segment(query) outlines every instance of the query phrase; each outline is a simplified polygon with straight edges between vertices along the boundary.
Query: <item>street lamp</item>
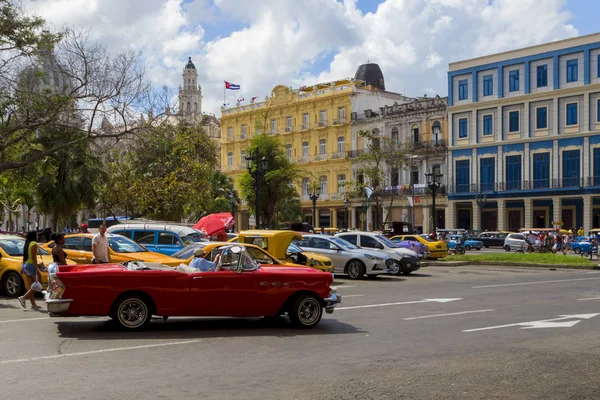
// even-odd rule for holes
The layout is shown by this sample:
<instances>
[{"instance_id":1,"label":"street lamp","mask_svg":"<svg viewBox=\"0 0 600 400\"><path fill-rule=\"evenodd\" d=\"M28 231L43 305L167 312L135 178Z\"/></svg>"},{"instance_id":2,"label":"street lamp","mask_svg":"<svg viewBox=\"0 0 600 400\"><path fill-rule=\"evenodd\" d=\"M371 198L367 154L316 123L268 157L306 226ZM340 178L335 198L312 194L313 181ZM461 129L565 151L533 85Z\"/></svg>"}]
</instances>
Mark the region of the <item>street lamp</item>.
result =
<instances>
[{"instance_id":1,"label":"street lamp","mask_svg":"<svg viewBox=\"0 0 600 400\"><path fill-rule=\"evenodd\" d=\"M320 195L321 191L320 185L318 186L313 187L312 194L308 197L312 200L313 216L313 225L316 229L316 202Z\"/></svg>"},{"instance_id":2,"label":"street lamp","mask_svg":"<svg viewBox=\"0 0 600 400\"><path fill-rule=\"evenodd\" d=\"M231 207L231 213L234 220L235 221L235 195L234 191L229 191L228 195L227 196L229 200ZM231 228L232 232L235 232L235 222L233 223Z\"/></svg>"},{"instance_id":3,"label":"street lamp","mask_svg":"<svg viewBox=\"0 0 600 400\"><path fill-rule=\"evenodd\" d=\"M438 189L441 185L441 178L444 176L434 169L434 172L428 172L425 174L426 176L428 186L432 193L432 209L433 221L432 232L435 233L436 231L437 220L436 211L436 193Z\"/></svg>"},{"instance_id":4,"label":"street lamp","mask_svg":"<svg viewBox=\"0 0 600 400\"><path fill-rule=\"evenodd\" d=\"M345 229L348 230L349 226L349 219L348 210L350 203L349 199L346 196L344 199L345 215Z\"/></svg>"},{"instance_id":5,"label":"street lamp","mask_svg":"<svg viewBox=\"0 0 600 400\"><path fill-rule=\"evenodd\" d=\"M257 148L254 153L250 152L245 158L246 162L246 166L251 176L253 176L255 185L255 208L256 228L259 229L260 228L259 193L259 188L261 179L263 178L268 168L268 163L266 157L261 158Z\"/></svg>"},{"instance_id":6,"label":"street lamp","mask_svg":"<svg viewBox=\"0 0 600 400\"><path fill-rule=\"evenodd\" d=\"M485 205L487 202L487 195L484 194L482 186L480 184L480 190L479 194L475 196L475 201L479 208L480 218L480 228L483 228L482 213L482 209Z\"/></svg>"}]
</instances>

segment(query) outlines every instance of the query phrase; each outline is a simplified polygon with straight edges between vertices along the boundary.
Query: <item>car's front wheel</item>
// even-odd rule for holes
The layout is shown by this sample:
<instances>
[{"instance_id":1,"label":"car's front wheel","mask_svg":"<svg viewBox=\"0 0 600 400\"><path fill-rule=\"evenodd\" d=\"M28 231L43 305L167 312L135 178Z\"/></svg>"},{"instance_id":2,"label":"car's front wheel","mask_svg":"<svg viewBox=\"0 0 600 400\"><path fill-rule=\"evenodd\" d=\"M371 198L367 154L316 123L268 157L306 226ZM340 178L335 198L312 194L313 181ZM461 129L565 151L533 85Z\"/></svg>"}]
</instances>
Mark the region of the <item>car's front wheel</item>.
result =
<instances>
[{"instance_id":1,"label":"car's front wheel","mask_svg":"<svg viewBox=\"0 0 600 400\"><path fill-rule=\"evenodd\" d=\"M510 252L510 247L509 245L505 245L504 248L505 251Z\"/></svg>"},{"instance_id":2,"label":"car's front wheel","mask_svg":"<svg viewBox=\"0 0 600 400\"><path fill-rule=\"evenodd\" d=\"M289 317L291 322L294 327L304 329L310 329L317 325L321 319L323 311L323 308L319 300L314 295L304 294L298 297L293 303L291 308L289 311Z\"/></svg>"},{"instance_id":3,"label":"car's front wheel","mask_svg":"<svg viewBox=\"0 0 600 400\"><path fill-rule=\"evenodd\" d=\"M470 249L471 251L471 246L469 245L465 245L465 250L469 251Z\"/></svg>"},{"instance_id":4,"label":"car's front wheel","mask_svg":"<svg viewBox=\"0 0 600 400\"><path fill-rule=\"evenodd\" d=\"M364 264L361 261L357 260L351 260L348 264L346 269L347 271L347 275L348 275L350 279L360 279L365 275L366 271Z\"/></svg>"},{"instance_id":5,"label":"car's front wheel","mask_svg":"<svg viewBox=\"0 0 600 400\"><path fill-rule=\"evenodd\" d=\"M401 262L395 260L392 267L391 266L390 273L393 275L401 275L402 271L402 269Z\"/></svg>"},{"instance_id":6,"label":"car's front wheel","mask_svg":"<svg viewBox=\"0 0 600 400\"><path fill-rule=\"evenodd\" d=\"M142 299L134 295L125 297L120 300L116 307L115 320L124 328L130 330L135 330L140 329L146 325L150 321L151 313L147 303Z\"/></svg>"},{"instance_id":7,"label":"car's front wheel","mask_svg":"<svg viewBox=\"0 0 600 400\"><path fill-rule=\"evenodd\" d=\"M23 280L19 274L13 271L11 271L6 273L2 283L2 287L6 295L10 297L15 298L22 294L24 291L24 284Z\"/></svg>"},{"instance_id":8,"label":"car's front wheel","mask_svg":"<svg viewBox=\"0 0 600 400\"><path fill-rule=\"evenodd\" d=\"M573 250L575 254L579 254L581 253L581 249L580 248L576 248Z\"/></svg>"}]
</instances>

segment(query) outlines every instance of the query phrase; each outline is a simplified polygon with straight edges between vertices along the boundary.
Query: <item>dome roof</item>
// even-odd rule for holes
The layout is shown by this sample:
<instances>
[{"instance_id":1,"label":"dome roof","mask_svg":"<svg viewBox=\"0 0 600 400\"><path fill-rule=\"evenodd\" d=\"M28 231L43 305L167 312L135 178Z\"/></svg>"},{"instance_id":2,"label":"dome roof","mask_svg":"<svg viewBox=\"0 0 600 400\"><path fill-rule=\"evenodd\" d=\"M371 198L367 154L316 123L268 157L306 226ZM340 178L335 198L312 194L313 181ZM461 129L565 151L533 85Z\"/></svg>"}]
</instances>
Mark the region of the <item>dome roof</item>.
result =
<instances>
[{"instance_id":1,"label":"dome roof","mask_svg":"<svg viewBox=\"0 0 600 400\"><path fill-rule=\"evenodd\" d=\"M189 59L185 67L185 69L196 69L194 64L193 63L191 59L191 57L189 57Z\"/></svg>"},{"instance_id":2,"label":"dome roof","mask_svg":"<svg viewBox=\"0 0 600 400\"><path fill-rule=\"evenodd\" d=\"M378 64L372 63L368 63L360 66L358 68L355 75L355 79L364 81L368 85L375 87L381 90L385 90L385 86L383 74Z\"/></svg>"}]
</instances>

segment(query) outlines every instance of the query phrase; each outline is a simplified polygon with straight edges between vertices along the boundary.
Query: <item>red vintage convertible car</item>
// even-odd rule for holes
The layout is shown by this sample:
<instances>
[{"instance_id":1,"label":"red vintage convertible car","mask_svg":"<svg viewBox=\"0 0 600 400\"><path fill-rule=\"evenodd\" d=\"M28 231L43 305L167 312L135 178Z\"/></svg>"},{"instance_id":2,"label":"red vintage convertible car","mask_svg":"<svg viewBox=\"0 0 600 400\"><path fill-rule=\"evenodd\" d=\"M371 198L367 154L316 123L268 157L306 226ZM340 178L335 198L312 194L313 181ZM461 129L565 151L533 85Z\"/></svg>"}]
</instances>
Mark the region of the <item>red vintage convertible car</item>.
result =
<instances>
[{"instance_id":1,"label":"red vintage convertible car","mask_svg":"<svg viewBox=\"0 0 600 400\"><path fill-rule=\"evenodd\" d=\"M221 258L214 271L201 272L188 266L172 267L140 262L120 264L49 266L49 285L46 300L49 315L53 317L90 316L109 316L126 329L133 330L141 328L149 322L153 314L165 318L171 316L196 316L273 317L286 314L294 326L300 328L312 328L319 323L324 310L330 314L342 299L331 286L333 279L331 274L310 268L271 266L263 269L242 246L233 245L222 248Z\"/></svg>"}]
</instances>

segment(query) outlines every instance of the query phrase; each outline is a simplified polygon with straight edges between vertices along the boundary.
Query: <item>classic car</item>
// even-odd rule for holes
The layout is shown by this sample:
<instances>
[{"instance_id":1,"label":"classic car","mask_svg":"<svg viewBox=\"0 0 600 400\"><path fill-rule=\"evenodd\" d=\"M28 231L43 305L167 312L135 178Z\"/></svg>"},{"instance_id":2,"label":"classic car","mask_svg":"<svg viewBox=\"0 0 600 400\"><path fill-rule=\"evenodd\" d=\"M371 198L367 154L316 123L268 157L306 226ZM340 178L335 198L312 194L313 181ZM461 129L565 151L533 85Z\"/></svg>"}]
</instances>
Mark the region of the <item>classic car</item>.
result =
<instances>
[{"instance_id":1,"label":"classic car","mask_svg":"<svg viewBox=\"0 0 600 400\"><path fill-rule=\"evenodd\" d=\"M571 246L572 250L575 254L586 253L590 251L591 245L591 238L588 236L580 236L582 237L578 237L576 241L571 242Z\"/></svg>"},{"instance_id":2,"label":"classic car","mask_svg":"<svg viewBox=\"0 0 600 400\"><path fill-rule=\"evenodd\" d=\"M402 274L407 275L419 269L421 264L418 256L416 252L412 250L400 247L382 235L371 232L366 232L354 231L352 232L346 232L337 234L336 236L345 240L356 246L376 251L384 252L394 259L394 265L391 269L390 273L394 275L398 275Z\"/></svg>"},{"instance_id":3,"label":"classic car","mask_svg":"<svg viewBox=\"0 0 600 400\"><path fill-rule=\"evenodd\" d=\"M304 251L298 247L292 244L292 240L302 240L302 234L289 230L250 230L240 232L238 236L238 242L257 245L279 260L288 263L306 265L327 272L334 272L334 267L331 259L323 255L314 252Z\"/></svg>"},{"instance_id":4,"label":"classic car","mask_svg":"<svg viewBox=\"0 0 600 400\"><path fill-rule=\"evenodd\" d=\"M309 234L304 234L302 240L296 239L292 242L304 250L309 250L313 252L327 256L333 261L335 274L347 274L350 279L361 279L364 275L371 276L389 273L394 266L394 260L386 253L364 249L358 247L340 238L327 235Z\"/></svg>"},{"instance_id":5,"label":"classic car","mask_svg":"<svg viewBox=\"0 0 600 400\"><path fill-rule=\"evenodd\" d=\"M21 267L23 263L23 255L25 239L19 236L13 235L0 235L0 277L1 289L7 296L15 298L19 296L30 288L24 274L21 274ZM52 255L43 249L39 249L38 254L38 262L43 262L46 266L53 262ZM45 287L47 284L47 273L42 270L40 283Z\"/></svg>"},{"instance_id":6,"label":"classic car","mask_svg":"<svg viewBox=\"0 0 600 400\"><path fill-rule=\"evenodd\" d=\"M320 322L323 312L332 313L336 305L342 300L331 285L333 278L331 274L304 267L299 268L275 266L264 268L241 246L236 244L223 247L215 271L202 272L185 265L173 268L159 264L134 261L122 264L83 265L58 267L54 263L49 269L49 288L46 295L47 310L51 317L95 316L108 316L127 330L140 329L150 322L152 314L166 319L171 316L275 317L287 314L293 326L300 328L312 328Z\"/></svg>"},{"instance_id":7,"label":"classic car","mask_svg":"<svg viewBox=\"0 0 600 400\"><path fill-rule=\"evenodd\" d=\"M505 239L509 232L501 232L499 231L491 232L482 232L477 236L469 237L472 239L478 240L482 242L484 247L488 248L491 247L503 247L504 245Z\"/></svg>"},{"instance_id":8,"label":"classic car","mask_svg":"<svg viewBox=\"0 0 600 400\"><path fill-rule=\"evenodd\" d=\"M413 251L417 253L420 259L423 259L429 257L429 252L427 246L417 241L412 241L400 240L399 237L393 237L388 239L398 246L398 247L408 249Z\"/></svg>"},{"instance_id":9,"label":"classic car","mask_svg":"<svg viewBox=\"0 0 600 400\"><path fill-rule=\"evenodd\" d=\"M105 233L108 239L111 262L137 261L156 262L174 267L180 265L182 260L157 253L151 252L146 249L132 240L122 236ZM67 255L67 258L79 264L90 264L93 258L92 249L92 242L93 234L83 234L77 234L65 235L65 243L63 247ZM56 244L52 241L39 246L49 252Z\"/></svg>"},{"instance_id":10,"label":"classic car","mask_svg":"<svg viewBox=\"0 0 600 400\"><path fill-rule=\"evenodd\" d=\"M483 242L479 240L473 240L475 239L466 238L464 246L465 250L473 250L471 249L480 250L483 246ZM457 243L461 240L461 235L451 235L450 240L447 244L447 245L449 249L453 249L455 248Z\"/></svg>"},{"instance_id":11,"label":"classic car","mask_svg":"<svg viewBox=\"0 0 600 400\"><path fill-rule=\"evenodd\" d=\"M429 237L417 235L398 235L391 238L392 241L398 240L403 241L419 242L420 243L426 245L429 252L429 257L433 259L443 258L448 255L448 249L447 245L445 241L441 241L430 239Z\"/></svg>"}]
</instances>

